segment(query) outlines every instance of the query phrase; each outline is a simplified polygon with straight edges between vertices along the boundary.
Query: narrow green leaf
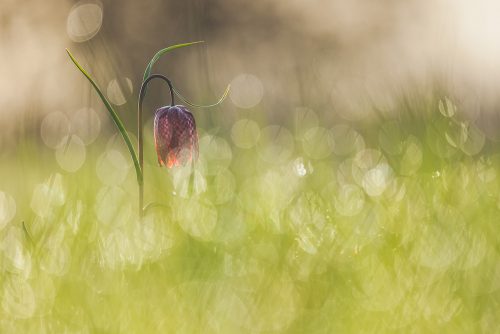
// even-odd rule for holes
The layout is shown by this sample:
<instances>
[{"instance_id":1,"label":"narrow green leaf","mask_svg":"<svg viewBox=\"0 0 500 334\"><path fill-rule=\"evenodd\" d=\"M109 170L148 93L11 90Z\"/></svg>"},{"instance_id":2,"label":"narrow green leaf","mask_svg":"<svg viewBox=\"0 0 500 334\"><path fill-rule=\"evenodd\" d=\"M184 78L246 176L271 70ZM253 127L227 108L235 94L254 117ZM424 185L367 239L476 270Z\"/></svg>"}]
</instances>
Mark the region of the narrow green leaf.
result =
<instances>
[{"instance_id":1,"label":"narrow green leaf","mask_svg":"<svg viewBox=\"0 0 500 334\"><path fill-rule=\"evenodd\" d=\"M225 91L221 97L216 103L208 105L202 105L193 103L189 101L181 95L175 87L173 89L175 94L186 104L193 107L200 108L208 108L216 106L222 103L226 98L230 90L230 85L228 85Z\"/></svg>"},{"instance_id":2,"label":"narrow green leaf","mask_svg":"<svg viewBox=\"0 0 500 334\"><path fill-rule=\"evenodd\" d=\"M130 139L123 124L118 115L92 78L90 76L81 66L76 60L67 48L66 50L69 56L73 62L76 66L89 81L92 85L96 91L106 107L112 119L117 127L123 138L126 144L132 158L136 172L138 182L142 182L142 172L139 165L138 159Z\"/></svg>"},{"instance_id":3,"label":"narrow green leaf","mask_svg":"<svg viewBox=\"0 0 500 334\"><path fill-rule=\"evenodd\" d=\"M143 77L143 81L145 81L151 74L153 65L157 62L162 55L170 51L175 49L193 45L196 44L202 43L205 41L195 41L197 42L193 42L180 44L175 45L162 49L156 53L147 66Z\"/></svg>"}]
</instances>

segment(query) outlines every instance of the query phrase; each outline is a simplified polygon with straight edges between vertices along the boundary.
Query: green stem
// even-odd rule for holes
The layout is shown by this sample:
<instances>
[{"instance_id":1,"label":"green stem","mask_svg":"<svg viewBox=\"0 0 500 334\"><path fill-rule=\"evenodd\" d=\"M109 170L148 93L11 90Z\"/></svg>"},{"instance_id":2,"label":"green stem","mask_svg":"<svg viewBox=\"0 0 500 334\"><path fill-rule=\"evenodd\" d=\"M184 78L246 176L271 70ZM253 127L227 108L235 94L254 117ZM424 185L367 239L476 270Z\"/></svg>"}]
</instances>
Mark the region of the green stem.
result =
<instances>
[{"instance_id":1,"label":"green stem","mask_svg":"<svg viewBox=\"0 0 500 334\"><path fill-rule=\"evenodd\" d=\"M143 152L143 110L142 106L145 96L148 83L153 79L157 78L166 81L168 85L170 90L171 100L171 106L174 106L174 96L173 87L170 80L166 77L162 75L158 74L152 74L144 80L141 86L138 102L138 145L139 165L142 172L142 179L139 183L139 211L141 218L145 210L143 206L144 180Z\"/></svg>"}]
</instances>

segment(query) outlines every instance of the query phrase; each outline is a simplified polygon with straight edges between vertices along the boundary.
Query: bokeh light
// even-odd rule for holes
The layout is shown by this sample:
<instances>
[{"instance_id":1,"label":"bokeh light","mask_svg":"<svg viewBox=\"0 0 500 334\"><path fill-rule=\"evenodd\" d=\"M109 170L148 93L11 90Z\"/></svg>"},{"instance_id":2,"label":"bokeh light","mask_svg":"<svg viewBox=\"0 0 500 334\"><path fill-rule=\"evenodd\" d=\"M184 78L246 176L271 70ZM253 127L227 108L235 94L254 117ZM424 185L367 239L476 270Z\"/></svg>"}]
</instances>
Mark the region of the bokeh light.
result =
<instances>
[{"instance_id":1,"label":"bokeh light","mask_svg":"<svg viewBox=\"0 0 500 334\"><path fill-rule=\"evenodd\" d=\"M75 172L80 169L84 162L86 157L86 150L84 142L76 135L72 135L66 137L63 141L64 144L57 148L55 153L56 159L60 167L66 171L71 172Z\"/></svg>"},{"instance_id":2,"label":"bokeh light","mask_svg":"<svg viewBox=\"0 0 500 334\"><path fill-rule=\"evenodd\" d=\"M333 142L332 149L336 155L343 156L357 153L359 151L365 148L365 143L362 136L357 132L353 129L347 125L340 124L333 127L331 133L332 138Z\"/></svg>"},{"instance_id":3,"label":"bokeh light","mask_svg":"<svg viewBox=\"0 0 500 334\"><path fill-rule=\"evenodd\" d=\"M290 226L296 236L296 240L300 248L307 253L312 254L316 254L323 241L324 233L327 223L327 219L324 213L320 209L323 205L322 200L315 194L311 193L307 193L297 199L297 202L292 206L288 212L291 224Z\"/></svg>"},{"instance_id":4,"label":"bokeh light","mask_svg":"<svg viewBox=\"0 0 500 334\"><path fill-rule=\"evenodd\" d=\"M132 81L128 78L124 78L119 80L117 79L113 79L109 82L106 90L108 99L114 104L118 106L125 104L131 95L133 91Z\"/></svg>"},{"instance_id":5,"label":"bokeh light","mask_svg":"<svg viewBox=\"0 0 500 334\"><path fill-rule=\"evenodd\" d=\"M208 241L212 239L213 233L217 223L217 218L218 214L216 209L210 201L206 200L201 200L195 197L188 199L180 199L175 202L176 209L174 218L179 224L182 229L188 234L193 237L201 240Z\"/></svg>"},{"instance_id":6,"label":"bokeh light","mask_svg":"<svg viewBox=\"0 0 500 334\"><path fill-rule=\"evenodd\" d=\"M98 114L91 108L81 108L71 115L71 127L72 133L76 135L87 145L93 143L97 138L100 133L101 127L101 121Z\"/></svg>"},{"instance_id":7,"label":"bokeh light","mask_svg":"<svg viewBox=\"0 0 500 334\"><path fill-rule=\"evenodd\" d=\"M404 175L410 175L418 171L422 164L423 160L423 153L422 146L419 140L414 136L410 135L406 140L403 145L404 145L403 150L404 152L401 158L400 169L400 173Z\"/></svg>"},{"instance_id":8,"label":"bokeh light","mask_svg":"<svg viewBox=\"0 0 500 334\"><path fill-rule=\"evenodd\" d=\"M318 116L312 109L305 107L298 107L295 111L294 119L296 134L299 138L303 137L307 131L308 131L312 128L317 128L319 125L319 120Z\"/></svg>"},{"instance_id":9,"label":"bokeh light","mask_svg":"<svg viewBox=\"0 0 500 334\"><path fill-rule=\"evenodd\" d=\"M109 226L113 226L117 224L124 224L131 219L132 206L125 191L118 186L104 186L100 188L95 201L94 208L97 219L103 224Z\"/></svg>"},{"instance_id":10,"label":"bokeh light","mask_svg":"<svg viewBox=\"0 0 500 334\"><path fill-rule=\"evenodd\" d=\"M113 150L120 152L122 156L127 157L125 160L130 167L132 167L132 161L127 158L130 154L127 147L125 142L121 134L117 133L115 133L108 139L105 146L106 150L110 151ZM127 133L130 138L132 142L137 142L137 138L134 133L128 132Z\"/></svg>"},{"instance_id":11,"label":"bokeh light","mask_svg":"<svg viewBox=\"0 0 500 334\"><path fill-rule=\"evenodd\" d=\"M39 262L40 269L50 275L59 276L66 274L69 268L71 255L69 247L64 240L65 234L64 224L57 229L48 239L45 247L41 250L40 259L40 264Z\"/></svg>"},{"instance_id":12,"label":"bokeh light","mask_svg":"<svg viewBox=\"0 0 500 334\"><path fill-rule=\"evenodd\" d=\"M84 42L91 39L97 34L101 27L103 18L103 8L101 3L97 1L88 1L81 1L74 5L69 14L67 20L67 32L69 37L76 42Z\"/></svg>"},{"instance_id":13,"label":"bokeh light","mask_svg":"<svg viewBox=\"0 0 500 334\"><path fill-rule=\"evenodd\" d=\"M31 209L41 218L50 218L55 214L54 209L63 205L66 200L66 193L62 175L57 173L52 175L43 183L38 184L34 189L30 205Z\"/></svg>"},{"instance_id":14,"label":"bokeh light","mask_svg":"<svg viewBox=\"0 0 500 334\"><path fill-rule=\"evenodd\" d=\"M334 145L333 136L329 130L321 127L314 127L305 132L302 138L302 143L304 151L308 156L314 159L323 159L328 157L332 153Z\"/></svg>"},{"instance_id":15,"label":"bokeh light","mask_svg":"<svg viewBox=\"0 0 500 334\"><path fill-rule=\"evenodd\" d=\"M64 144L64 139L69 135L71 128L71 124L67 116L61 112L57 111L49 113L45 116L41 124L41 136L44 143L49 147L53 149L57 149Z\"/></svg>"},{"instance_id":16,"label":"bokeh light","mask_svg":"<svg viewBox=\"0 0 500 334\"><path fill-rule=\"evenodd\" d=\"M379 181L385 184L383 175L387 175L382 171L388 169L389 169L386 159L380 151L372 149L366 149L357 153L353 160L352 169L352 175L357 184L364 186L365 177L368 175L371 179L371 175L372 176Z\"/></svg>"},{"instance_id":17,"label":"bokeh light","mask_svg":"<svg viewBox=\"0 0 500 334\"><path fill-rule=\"evenodd\" d=\"M108 185L118 185L122 183L125 179L131 167L129 161L123 155L120 151L114 149L110 149L102 153L99 157L96 164L96 172L99 179L103 184Z\"/></svg>"},{"instance_id":18,"label":"bokeh light","mask_svg":"<svg viewBox=\"0 0 500 334\"><path fill-rule=\"evenodd\" d=\"M14 198L7 193L0 191L0 230L6 226L14 217L16 213L16 203L14 199Z\"/></svg>"},{"instance_id":19,"label":"bokeh light","mask_svg":"<svg viewBox=\"0 0 500 334\"><path fill-rule=\"evenodd\" d=\"M363 177L362 184L364 191L370 196L380 196L386 189L391 181L392 174L392 170L388 164L381 163L367 171Z\"/></svg>"},{"instance_id":20,"label":"bokeh light","mask_svg":"<svg viewBox=\"0 0 500 334\"><path fill-rule=\"evenodd\" d=\"M258 145L260 157L268 163L281 164L288 160L293 153L295 147L294 138L290 132L284 127L276 125L272 125L262 129Z\"/></svg>"},{"instance_id":21,"label":"bokeh light","mask_svg":"<svg viewBox=\"0 0 500 334\"><path fill-rule=\"evenodd\" d=\"M172 176L172 180L174 188L174 195L179 196L182 198L187 198L201 194L207 190L207 182L200 169L192 169L192 166L188 166L179 168L171 171Z\"/></svg>"},{"instance_id":22,"label":"bokeh light","mask_svg":"<svg viewBox=\"0 0 500 334\"><path fill-rule=\"evenodd\" d=\"M260 128L258 124L254 121L247 119L241 119L234 123L231 129L231 137L234 143L237 147L245 149L249 149L255 146L260 138Z\"/></svg>"},{"instance_id":23,"label":"bokeh light","mask_svg":"<svg viewBox=\"0 0 500 334\"><path fill-rule=\"evenodd\" d=\"M228 167L231 162L233 155L231 147L226 140L217 136L207 135L202 137L199 141L200 155L200 160L206 164L207 174L212 175L217 174L220 170Z\"/></svg>"},{"instance_id":24,"label":"bokeh light","mask_svg":"<svg viewBox=\"0 0 500 334\"><path fill-rule=\"evenodd\" d=\"M334 202L335 208L340 215L345 216L354 216L361 212L364 206L365 202L365 196L361 188L355 185L349 184L344 184L339 189L338 194L335 198Z\"/></svg>"},{"instance_id":25,"label":"bokeh light","mask_svg":"<svg viewBox=\"0 0 500 334\"><path fill-rule=\"evenodd\" d=\"M311 174L314 170L310 161L305 161L301 156L293 161L293 170L297 176L302 177L306 176L307 174Z\"/></svg>"},{"instance_id":26,"label":"bokeh light","mask_svg":"<svg viewBox=\"0 0 500 334\"><path fill-rule=\"evenodd\" d=\"M19 280L26 280L30 277L32 270L32 261L30 252L25 247L23 240L23 233L19 228L13 227L9 227L3 235L2 246L2 270L9 273L14 276L18 277Z\"/></svg>"},{"instance_id":27,"label":"bokeh light","mask_svg":"<svg viewBox=\"0 0 500 334\"><path fill-rule=\"evenodd\" d=\"M238 107L242 108L247 109L254 107L261 102L264 94L264 88L261 82L255 75L249 74L240 74L231 81L231 85L230 98L233 103Z\"/></svg>"},{"instance_id":28,"label":"bokeh light","mask_svg":"<svg viewBox=\"0 0 500 334\"><path fill-rule=\"evenodd\" d=\"M30 283L16 276L8 276L3 284L2 299L2 308L10 317L21 319L26 319L31 317L35 310L36 302L33 290Z\"/></svg>"}]
</instances>

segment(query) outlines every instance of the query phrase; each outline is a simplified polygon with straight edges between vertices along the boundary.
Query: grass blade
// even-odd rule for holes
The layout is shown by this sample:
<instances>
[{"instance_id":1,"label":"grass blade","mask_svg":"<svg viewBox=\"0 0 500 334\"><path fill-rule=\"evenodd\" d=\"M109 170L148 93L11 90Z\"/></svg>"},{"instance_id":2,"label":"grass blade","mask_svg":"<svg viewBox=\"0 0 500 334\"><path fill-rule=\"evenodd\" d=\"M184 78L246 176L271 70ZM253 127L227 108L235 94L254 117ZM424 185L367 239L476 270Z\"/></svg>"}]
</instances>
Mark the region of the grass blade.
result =
<instances>
[{"instance_id":1,"label":"grass blade","mask_svg":"<svg viewBox=\"0 0 500 334\"><path fill-rule=\"evenodd\" d=\"M109 102L103 94L95 82L85 70L81 66L76 60L67 48L66 50L69 56L75 65L89 81L92 85L96 91L106 107L112 119L117 127L123 138L126 144L129 151L134 164L138 181L142 181L142 172L139 165L138 159L130 139L123 124L118 115L113 108Z\"/></svg>"},{"instance_id":2,"label":"grass blade","mask_svg":"<svg viewBox=\"0 0 500 334\"><path fill-rule=\"evenodd\" d=\"M162 55L166 53L175 49L193 45L196 44L202 43L205 41L195 41L197 42L193 42L180 44L175 45L162 49L156 53L147 66L143 77L143 81L145 81L151 74L153 65L157 62Z\"/></svg>"}]
</instances>

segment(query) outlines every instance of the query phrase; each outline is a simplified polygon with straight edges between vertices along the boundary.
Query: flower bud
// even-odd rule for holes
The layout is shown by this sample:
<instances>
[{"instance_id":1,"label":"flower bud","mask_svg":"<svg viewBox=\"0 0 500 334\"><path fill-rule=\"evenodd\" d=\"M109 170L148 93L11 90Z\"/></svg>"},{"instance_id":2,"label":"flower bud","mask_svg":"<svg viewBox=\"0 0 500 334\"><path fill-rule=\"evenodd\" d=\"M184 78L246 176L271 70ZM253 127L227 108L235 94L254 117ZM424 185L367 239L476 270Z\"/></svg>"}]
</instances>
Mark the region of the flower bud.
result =
<instances>
[{"instance_id":1,"label":"flower bud","mask_svg":"<svg viewBox=\"0 0 500 334\"><path fill-rule=\"evenodd\" d=\"M176 166L181 166L198 158L198 138L195 120L192 114L182 105L167 106L157 109L155 113L154 124L154 134L155 146L160 166L165 166L169 168Z\"/></svg>"}]
</instances>

